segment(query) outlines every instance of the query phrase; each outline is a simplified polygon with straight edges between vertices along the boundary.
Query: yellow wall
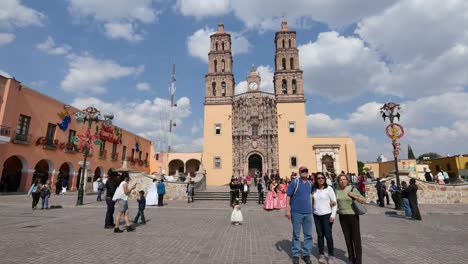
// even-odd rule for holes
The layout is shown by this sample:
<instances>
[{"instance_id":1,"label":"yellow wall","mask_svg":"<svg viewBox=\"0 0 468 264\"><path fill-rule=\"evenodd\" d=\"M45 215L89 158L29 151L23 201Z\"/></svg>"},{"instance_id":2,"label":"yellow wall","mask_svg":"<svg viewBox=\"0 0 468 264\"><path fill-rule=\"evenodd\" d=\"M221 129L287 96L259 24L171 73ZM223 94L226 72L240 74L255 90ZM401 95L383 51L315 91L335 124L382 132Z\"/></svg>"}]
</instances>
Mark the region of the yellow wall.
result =
<instances>
[{"instance_id":1,"label":"yellow wall","mask_svg":"<svg viewBox=\"0 0 468 264\"><path fill-rule=\"evenodd\" d=\"M231 118L232 112L232 105L205 105L204 114L204 138L202 162L204 168L207 174L207 185L221 185L228 184L232 174L232 162L233 158L232 155L233 151L232 144L232 122ZM221 157L221 168L218 169L214 168L214 157ZM221 135L215 135L215 124L221 124Z\"/></svg>"},{"instance_id":2,"label":"yellow wall","mask_svg":"<svg viewBox=\"0 0 468 264\"><path fill-rule=\"evenodd\" d=\"M308 151L309 159L313 164L313 171L317 171L316 165L317 163L313 146L316 145L334 145L332 144L340 145L339 154L339 168L334 169L338 169L337 174L341 173L341 171L358 174L357 161L357 157L356 148L354 142L351 137L309 137L307 147Z\"/></svg>"},{"instance_id":3,"label":"yellow wall","mask_svg":"<svg viewBox=\"0 0 468 264\"><path fill-rule=\"evenodd\" d=\"M460 175L464 169L468 169L464 167L468 164L468 156L453 156L451 157L446 157L428 160L424 160L423 162L429 165L430 168L433 173L433 174L437 173L437 166L438 166L443 170L447 172L451 177Z\"/></svg>"},{"instance_id":4,"label":"yellow wall","mask_svg":"<svg viewBox=\"0 0 468 264\"><path fill-rule=\"evenodd\" d=\"M277 103L278 125L278 135L279 169L279 174L283 177L289 176L293 170L297 172L299 166L304 165L311 166L310 161L310 153L313 151L307 149L306 139L307 133L306 125L305 106L304 102L298 103ZM290 167L290 159L291 155L297 157L297 168ZM294 133L289 133L289 122L295 122L296 127Z\"/></svg>"}]
</instances>

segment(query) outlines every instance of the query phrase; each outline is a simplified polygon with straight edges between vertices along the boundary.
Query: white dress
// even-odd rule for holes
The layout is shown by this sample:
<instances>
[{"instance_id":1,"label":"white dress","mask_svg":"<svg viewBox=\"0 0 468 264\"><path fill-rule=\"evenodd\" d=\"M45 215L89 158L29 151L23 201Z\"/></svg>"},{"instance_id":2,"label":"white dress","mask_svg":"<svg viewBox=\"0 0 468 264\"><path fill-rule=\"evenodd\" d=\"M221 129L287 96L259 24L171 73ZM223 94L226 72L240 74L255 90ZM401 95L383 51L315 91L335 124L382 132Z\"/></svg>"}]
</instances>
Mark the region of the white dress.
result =
<instances>
[{"instance_id":1,"label":"white dress","mask_svg":"<svg viewBox=\"0 0 468 264\"><path fill-rule=\"evenodd\" d=\"M149 188L148 189L148 193L146 197L146 205L150 205L155 206L153 205L158 205L158 199L157 186L157 182L152 182Z\"/></svg>"},{"instance_id":2,"label":"white dress","mask_svg":"<svg viewBox=\"0 0 468 264\"><path fill-rule=\"evenodd\" d=\"M240 208L236 207L232 210L231 217L231 222L242 222L243 220L243 216L241 211Z\"/></svg>"}]
</instances>

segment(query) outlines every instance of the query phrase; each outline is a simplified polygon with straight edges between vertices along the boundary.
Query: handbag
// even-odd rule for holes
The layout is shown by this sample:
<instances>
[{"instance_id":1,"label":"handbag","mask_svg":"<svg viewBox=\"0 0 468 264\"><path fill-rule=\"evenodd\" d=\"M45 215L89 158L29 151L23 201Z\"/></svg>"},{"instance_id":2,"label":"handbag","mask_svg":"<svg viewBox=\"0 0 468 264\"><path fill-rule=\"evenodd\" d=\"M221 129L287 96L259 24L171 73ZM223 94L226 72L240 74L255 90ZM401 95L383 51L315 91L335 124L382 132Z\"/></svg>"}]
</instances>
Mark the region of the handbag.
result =
<instances>
[{"instance_id":1,"label":"handbag","mask_svg":"<svg viewBox=\"0 0 468 264\"><path fill-rule=\"evenodd\" d=\"M352 199L352 204L351 206L356 215L364 215L367 211L363 204L362 204L358 201L354 199ZM351 190L351 193L354 189L354 185Z\"/></svg>"}]
</instances>

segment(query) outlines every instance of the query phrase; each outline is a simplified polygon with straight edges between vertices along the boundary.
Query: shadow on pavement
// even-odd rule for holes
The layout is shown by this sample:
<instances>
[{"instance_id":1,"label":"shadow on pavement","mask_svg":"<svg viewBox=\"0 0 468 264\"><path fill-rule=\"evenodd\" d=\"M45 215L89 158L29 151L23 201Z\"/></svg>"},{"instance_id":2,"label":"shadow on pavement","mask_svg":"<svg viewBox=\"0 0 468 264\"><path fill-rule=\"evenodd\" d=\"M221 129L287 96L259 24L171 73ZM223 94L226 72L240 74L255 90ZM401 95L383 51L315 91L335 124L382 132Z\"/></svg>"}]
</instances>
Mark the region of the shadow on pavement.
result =
<instances>
[{"instance_id":1,"label":"shadow on pavement","mask_svg":"<svg viewBox=\"0 0 468 264\"><path fill-rule=\"evenodd\" d=\"M280 252L286 252L291 259L292 259L293 255L292 254L292 242L289 240L282 240L275 243L275 245L276 249ZM335 248L334 251L335 258L338 259L342 260L346 262L348 259L346 256L346 252L338 248ZM317 258L318 258L319 255L318 248L317 244L314 244L312 255ZM327 252L327 249L325 245L325 252ZM301 243L301 248L303 245L303 243Z\"/></svg>"}]
</instances>

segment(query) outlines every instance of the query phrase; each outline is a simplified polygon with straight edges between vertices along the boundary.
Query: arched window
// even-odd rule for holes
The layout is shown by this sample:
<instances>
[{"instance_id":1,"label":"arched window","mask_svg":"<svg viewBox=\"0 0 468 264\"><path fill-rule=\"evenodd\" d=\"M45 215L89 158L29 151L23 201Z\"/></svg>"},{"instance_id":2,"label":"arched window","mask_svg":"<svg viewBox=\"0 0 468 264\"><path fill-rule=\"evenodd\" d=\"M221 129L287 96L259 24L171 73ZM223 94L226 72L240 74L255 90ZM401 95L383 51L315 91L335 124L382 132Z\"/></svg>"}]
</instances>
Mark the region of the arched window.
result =
<instances>
[{"instance_id":1,"label":"arched window","mask_svg":"<svg viewBox=\"0 0 468 264\"><path fill-rule=\"evenodd\" d=\"M282 92L283 94L287 94L287 82L284 78L282 81Z\"/></svg>"},{"instance_id":2,"label":"arched window","mask_svg":"<svg viewBox=\"0 0 468 264\"><path fill-rule=\"evenodd\" d=\"M291 39L289 39L289 48L291 48Z\"/></svg>"},{"instance_id":3,"label":"arched window","mask_svg":"<svg viewBox=\"0 0 468 264\"><path fill-rule=\"evenodd\" d=\"M225 48L225 43L223 41L222 43L222 48L223 52Z\"/></svg>"},{"instance_id":4,"label":"arched window","mask_svg":"<svg viewBox=\"0 0 468 264\"><path fill-rule=\"evenodd\" d=\"M282 69L285 70L286 68L286 59L284 58L282 58Z\"/></svg>"},{"instance_id":5,"label":"arched window","mask_svg":"<svg viewBox=\"0 0 468 264\"><path fill-rule=\"evenodd\" d=\"M297 88L296 81L294 78L292 81L292 94L296 94L297 92Z\"/></svg>"},{"instance_id":6,"label":"arched window","mask_svg":"<svg viewBox=\"0 0 468 264\"><path fill-rule=\"evenodd\" d=\"M285 40L283 38L282 43L282 48L285 48Z\"/></svg>"},{"instance_id":7,"label":"arched window","mask_svg":"<svg viewBox=\"0 0 468 264\"><path fill-rule=\"evenodd\" d=\"M294 58L290 58L290 69L294 69Z\"/></svg>"},{"instance_id":8,"label":"arched window","mask_svg":"<svg viewBox=\"0 0 468 264\"><path fill-rule=\"evenodd\" d=\"M221 65L222 69L222 72L225 72L225 61L226 60L222 59Z\"/></svg>"},{"instance_id":9,"label":"arched window","mask_svg":"<svg viewBox=\"0 0 468 264\"><path fill-rule=\"evenodd\" d=\"M218 51L218 42L216 42L215 45L215 50Z\"/></svg>"},{"instance_id":10,"label":"arched window","mask_svg":"<svg viewBox=\"0 0 468 264\"><path fill-rule=\"evenodd\" d=\"M217 70L217 60L214 60L214 71L216 74Z\"/></svg>"},{"instance_id":11,"label":"arched window","mask_svg":"<svg viewBox=\"0 0 468 264\"><path fill-rule=\"evenodd\" d=\"M222 91L221 89L222 95L222 96L226 96L226 84L223 80L221 87L222 85Z\"/></svg>"},{"instance_id":12,"label":"arched window","mask_svg":"<svg viewBox=\"0 0 468 264\"><path fill-rule=\"evenodd\" d=\"M212 82L212 90L213 96L216 96L216 82Z\"/></svg>"}]
</instances>

